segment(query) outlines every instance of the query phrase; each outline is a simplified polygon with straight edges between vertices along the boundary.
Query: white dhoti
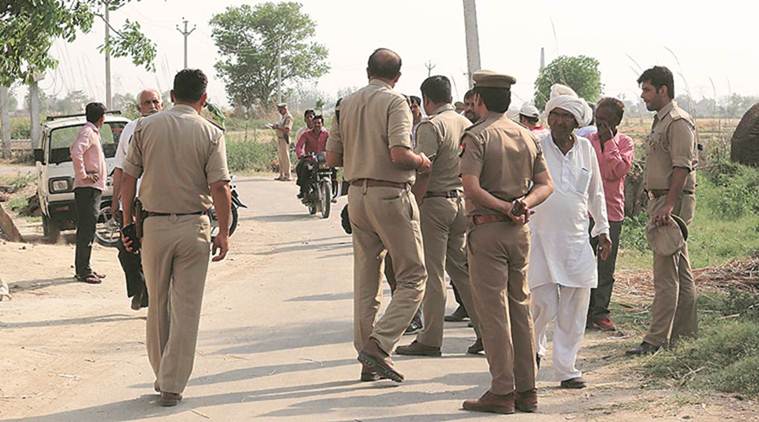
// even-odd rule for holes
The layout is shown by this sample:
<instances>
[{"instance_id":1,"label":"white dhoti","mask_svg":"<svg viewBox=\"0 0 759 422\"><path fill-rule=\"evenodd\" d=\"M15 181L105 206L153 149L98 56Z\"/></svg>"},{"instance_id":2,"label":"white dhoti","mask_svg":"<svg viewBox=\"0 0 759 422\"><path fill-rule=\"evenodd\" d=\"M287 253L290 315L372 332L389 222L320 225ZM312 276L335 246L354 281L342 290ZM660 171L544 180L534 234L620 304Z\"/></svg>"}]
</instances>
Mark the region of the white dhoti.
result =
<instances>
[{"instance_id":1,"label":"white dhoti","mask_svg":"<svg viewBox=\"0 0 759 422\"><path fill-rule=\"evenodd\" d=\"M553 339L553 351L552 366L560 381L582 376L581 372L576 367L576 360L584 334L591 289L569 287L548 283L531 290L531 312L534 322L537 353L541 358L546 355L547 345L547 333L550 322L556 321Z\"/></svg>"}]
</instances>

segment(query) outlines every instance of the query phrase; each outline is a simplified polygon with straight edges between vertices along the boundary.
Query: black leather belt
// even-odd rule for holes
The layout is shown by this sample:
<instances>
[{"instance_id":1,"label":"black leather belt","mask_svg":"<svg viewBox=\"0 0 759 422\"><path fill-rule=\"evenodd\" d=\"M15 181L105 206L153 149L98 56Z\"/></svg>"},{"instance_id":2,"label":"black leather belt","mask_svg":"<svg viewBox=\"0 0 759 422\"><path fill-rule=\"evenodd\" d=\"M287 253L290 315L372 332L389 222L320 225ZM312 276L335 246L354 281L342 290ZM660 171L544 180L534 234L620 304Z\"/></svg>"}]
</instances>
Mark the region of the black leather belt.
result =
<instances>
[{"instance_id":1,"label":"black leather belt","mask_svg":"<svg viewBox=\"0 0 759 422\"><path fill-rule=\"evenodd\" d=\"M652 189L647 191L650 197L651 197L655 199L667 195L669 191L668 189ZM683 190L682 193L690 195L692 195L696 193L693 191L687 190Z\"/></svg>"},{"instance_id":2,"label":"black leather belt","mask_svg":"<svg viewBox=\"0 0 759 422\"><path fill-rule=\"evenodd\" d=\"M198 215L202 215L206 213L206 211L201 211L186 213L166 213L154 212L146 211L146 213L147 217L164 216L173 216L171 215L177 216Z\"/></svg>"},{"instance_id":3,"label":"black leather belt","mask_svg":"<svg viewBox=\"0 0 759 422\"><path fill-rule=\"evenodd\" d=\"M425 198L438 197L453 199L458 198L462 196L462 193L458 190L451 190L453 191L441 192L426 192L425 197Z\"/></svg>"}]
</instances>

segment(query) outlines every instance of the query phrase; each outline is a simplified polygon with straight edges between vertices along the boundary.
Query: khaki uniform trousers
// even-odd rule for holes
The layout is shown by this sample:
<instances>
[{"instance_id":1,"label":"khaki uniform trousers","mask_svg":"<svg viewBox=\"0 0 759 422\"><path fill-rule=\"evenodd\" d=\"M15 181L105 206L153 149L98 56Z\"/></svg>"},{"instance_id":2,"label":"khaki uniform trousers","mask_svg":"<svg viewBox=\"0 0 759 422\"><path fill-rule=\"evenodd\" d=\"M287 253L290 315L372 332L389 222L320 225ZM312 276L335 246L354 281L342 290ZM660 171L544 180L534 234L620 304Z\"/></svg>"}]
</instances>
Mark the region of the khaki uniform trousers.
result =
<instances>
[{"instance_id":1,"label":"khaki uniform trousers","mask_svg":"<svg viewBox=\"0 0 759 422\"><path fill-rule=\"evenodd\" d=\"M653 262L653 270L655 294L651 310L652 319L650 327L644 338L645 342L657 346L663 346L682 337L693 337L697 335L698 324L696 304L697 293L689 260L687 242L681 250L672 255L661 255L654 253ZM695 204L695 196L691 194L683 194L673 210L673 214L680 216L686 224L690 224L694 216ZM666 195L649 201L648 213L651 217L666 204Z\"/></svg>"},{"instance_id":2,"label":"khaki uniform trousers","mask_svg":"<svg viewBox=\"0 0 759 422\"><path fill-rule=\"evenodd\" d=\"M354 345L357 351L361 351L369 338L375 338L382 350L390 354L408 326L419 306L423 296L427 275L423 260L423 245L419 221L418 207L409 189L390 187L368 187L364 185L351 185L348 196L349 212L353 232L352 236L354 252ZM381 266L385 249L393 258L393 265L397 286L384 315L375 323L381 296Z\"/></svg>"},{"instance_id":3,"label":"khaki uniform trousers","mask_svg":"<svg viewBox=\"0 0 759 422\"><path fill-rule=\"evenodd\" d=\"M490 393L504 395L515 391L524 392L535 387L536 366L535 357L534 328L530 310L530 294L527 281L527 273L530 239L529 228L525 225L519 225L509 222L495 222L470 227L467 239L469 271L474 302L479 318L479 326L492 379Z\"/></svg>"},{"instance_id":4,"label":"khaki uniform trousers","mask_svg":"<svg viewBox=\"0 0 759 422\"><path fill-rule=\"evenodd\" d=\"M443 327L447 293L444 275L446 270L459 293L473 323L477 328L477 316L470 287L466 253L466 235L467 221L463 198L426 197L421 206L421 227L424 244L424 256L428 277L421 309L424 316L424 330L416 337L419 343L434 347L441 347L443 342Z\"/></svg>"},{"instance_id":5,"label":"khaki uniform trousers","mask_svg":"<svg viewBox=\"0 0 759 422\"><path fill-rule=\"evenodd\" d=\"M291 165L289 149L289 143L283 138L278 138L278 150L279 172L281 177L290 178L291 176Z\"/></svg>"},{"instance_id":6,"label":"khaki uniform trousers","mask_svg":"<svg viewBox=\"0 0 759 422\"><path fill-rule=\"evenodd\" d=\"M190 376L193 367L203 292L209 262L210 248L210 222L206 215L187 215L183 216L160 216L150 217L145 220L143 245L141 254L149 297L146 344L150 362L161 390L167 392L182 393Z\"/></svg>"}]
</instances>

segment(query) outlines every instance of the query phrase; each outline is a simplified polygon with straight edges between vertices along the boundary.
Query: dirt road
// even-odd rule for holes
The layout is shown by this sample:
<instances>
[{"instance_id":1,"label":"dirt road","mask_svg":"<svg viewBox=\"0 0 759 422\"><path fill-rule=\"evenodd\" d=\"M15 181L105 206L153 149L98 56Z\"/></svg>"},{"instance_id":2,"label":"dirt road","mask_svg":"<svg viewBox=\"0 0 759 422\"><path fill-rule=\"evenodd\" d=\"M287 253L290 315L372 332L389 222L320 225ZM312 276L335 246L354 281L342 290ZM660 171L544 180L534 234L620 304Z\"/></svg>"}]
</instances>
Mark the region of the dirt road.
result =
<instances>
[{"instance_id":1,"label":"dirt road","mask_svg":"<svg viewBox=\"0 0 759 422\"><path fill-rule=\"evenodd\" d=\"M252 209L242 211L239 231L233 238L233 250L226 261L212 264L206 288L195 369L183 401L177 408L158 408L144 343L145 311L131 311L115 250L95 247L93 268L108 275L103 285L94 286L73 282L73 245L27 245L7 243L0 245L0 276L10 284L15 299L0 304L0 420L49 421L213 420L224 421L270 420L418 421L477 420L493 417L460 411L461 401L484 393L489 380L485 358L464 355L474 333L462 322L447 325L443 358L394 358L408 381L398 386L392 382L358 383L359 367L352 344L352 252L350 238L340 230L339 214L344 198L328 221L310 216L295 198L296 186L258 177L239 180L241 195ZM753 416L751 403L737 404L719 396L705 398L663 389L646 389L619 352L638 339L589 333L580 357L591 388L578 391L559 390L547 362L539 377L540 414L517 414L509 420L644 420L648 419L745 420ZM414 338L406 336L400 343L405 345Z\"/></svg>"}]
</instances>

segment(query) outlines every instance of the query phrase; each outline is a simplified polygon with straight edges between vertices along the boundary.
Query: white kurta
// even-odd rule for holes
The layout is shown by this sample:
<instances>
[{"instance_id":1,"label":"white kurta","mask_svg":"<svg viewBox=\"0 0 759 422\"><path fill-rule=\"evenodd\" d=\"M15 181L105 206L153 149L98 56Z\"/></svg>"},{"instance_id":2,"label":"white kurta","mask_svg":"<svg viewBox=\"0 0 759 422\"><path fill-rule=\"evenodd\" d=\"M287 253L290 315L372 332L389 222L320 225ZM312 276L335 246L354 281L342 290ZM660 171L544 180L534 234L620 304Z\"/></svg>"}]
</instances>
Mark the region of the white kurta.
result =
<instances>
[{"instance_id":1,"label":"white kurta","mask_svg":"<svg viewBox=\"0 0 759 422\"><path fill-rule=\"evenodd\" d=\"M589 215L593 217L595 224L591 235L596 236L602 233L609 234L609 228L601 174L595 152L589 140L578 137L572 149L565 155L560 150L549 133L539 139L554 186L554 192L545 202L535 208L535 213L531 218L529 224L532 235L528 274L528 280L530 289L549 283L578 288L593 288L597 286L596 259L590 244L588 235Z\"/></svg>"}]
</instances>

